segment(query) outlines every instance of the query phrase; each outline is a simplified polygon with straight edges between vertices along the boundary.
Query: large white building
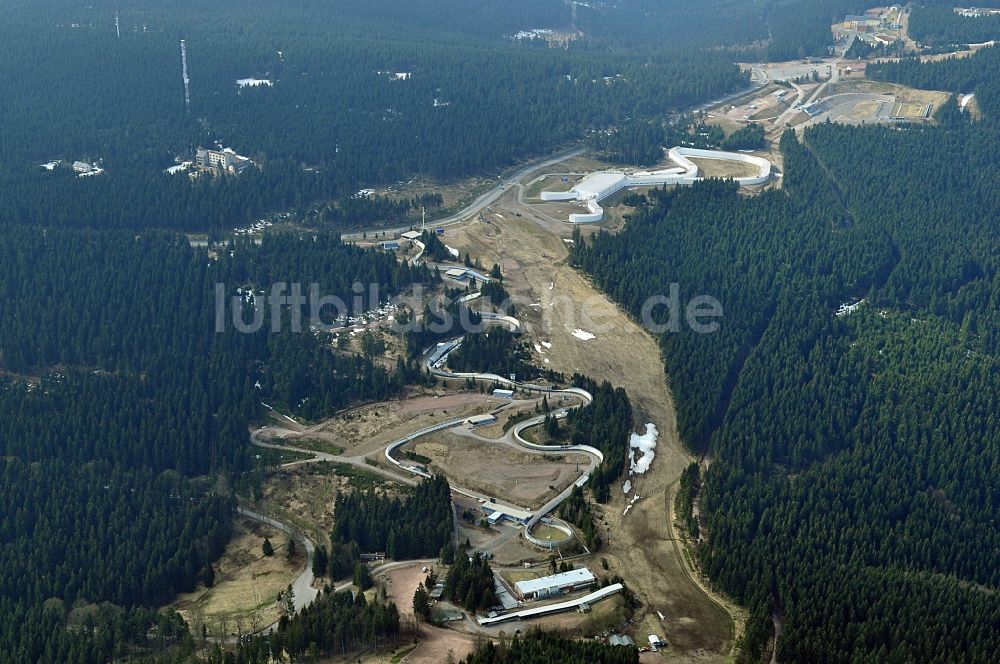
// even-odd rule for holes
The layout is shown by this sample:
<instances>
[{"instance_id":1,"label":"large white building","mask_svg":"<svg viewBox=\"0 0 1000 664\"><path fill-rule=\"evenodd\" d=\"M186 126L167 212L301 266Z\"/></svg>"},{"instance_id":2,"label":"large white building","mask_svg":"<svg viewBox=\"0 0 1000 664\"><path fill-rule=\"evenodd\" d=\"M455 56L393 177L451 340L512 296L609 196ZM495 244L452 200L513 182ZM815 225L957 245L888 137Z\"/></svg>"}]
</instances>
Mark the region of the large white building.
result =
<instances>
[{"instance_id":1,"label":"large white building","mask_svg":"<svg viewBox=\"0 0 1000 664\"><path fill-rule=\"evenodd\" d=\"M492 523L496 523L501 520L506 519L519 524L523 524L530 520L533 515L532 512L508 506L505 506L492 501L488 501L481 505L482 510L490 516Z\"/></svg>"},{"instance_id":2,"label":"large white building","mask_svg":"<svg viewBox=\"0 0 1000 664\"><path fill-rule=\"evenodd\" d=\"M199 148L196 153L196 163L203 168L212 168L231 173L241 173L253 163L250 159L237 154L232 149L214 150Z\"/></svg>"},{"instance_id":3,"label":"large white building","mask_svg":"<svg viewBox=\"0 0 1000 664\"><path fill-rule=\"evenodd\" d=\"M592 586L597 580L595 575L586 568L582 568L534 579L520 581L515 584L515 591L521 600L542 599L561 595Z\"/></svg>"},{"instance_id":4,"label":"large white building","mask_svg":"<svg viewBox=\"0 0 1000 664\"><path fill-rule=\"evenodd\" d=\"M772 165L767 159L749 154L675 147L668 152L670 158L677 166L651 171L626 172L622 171L603 171L590 174L568 191L542 191L540 196L543 201L580 201L586 205L588 213L571 213L568 220L572 223L593 223L601 221L604 215L600 202L625 188L645 186L690 185L702 178L698 166L688 158L734 161L749 164L755 167L757 172L752 176L733 178L741 186L752 186L766 183L771 177Z\"/></svg>"}]
</instances>

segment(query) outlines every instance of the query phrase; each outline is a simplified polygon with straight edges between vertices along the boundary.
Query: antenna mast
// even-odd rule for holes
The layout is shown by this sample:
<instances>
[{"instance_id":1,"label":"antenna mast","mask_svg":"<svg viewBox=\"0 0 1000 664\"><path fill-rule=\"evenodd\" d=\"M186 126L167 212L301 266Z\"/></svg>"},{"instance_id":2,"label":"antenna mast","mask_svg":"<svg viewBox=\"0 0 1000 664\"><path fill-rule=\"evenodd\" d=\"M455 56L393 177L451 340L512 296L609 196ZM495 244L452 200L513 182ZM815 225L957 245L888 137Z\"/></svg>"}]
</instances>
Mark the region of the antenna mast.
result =
<instances>
[{"instance_id":1,"label":"antenna mast","mask_svg":"<svg viewBox=\"0 0 1000 664\"><path fill-rule=\"evenodd\" d=\"M185 93L185 108L187 113L190 113L190 80L188 74L186 51L186 44L183 38L180 42L182 66L182 75Z\"/></svg>"}]
</instances>

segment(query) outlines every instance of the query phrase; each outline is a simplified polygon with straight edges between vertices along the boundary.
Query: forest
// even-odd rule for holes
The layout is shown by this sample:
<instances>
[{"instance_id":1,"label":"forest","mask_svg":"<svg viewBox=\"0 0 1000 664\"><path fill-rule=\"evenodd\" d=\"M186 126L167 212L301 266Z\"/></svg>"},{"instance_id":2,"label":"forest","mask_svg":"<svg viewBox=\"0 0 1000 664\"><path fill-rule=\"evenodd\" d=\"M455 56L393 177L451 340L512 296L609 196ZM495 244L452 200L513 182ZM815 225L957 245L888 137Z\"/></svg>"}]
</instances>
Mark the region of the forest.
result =
<instances>
[{"instance_id":1,"label":"forest","mask_svg":"<svg viewBox=\"0 0 1000 664\"><path fill-rule=\"evenodd\" d=\"M477 550L471 557L466 555L457 555L453 564L449 569L444 581L445 585L444 590L445 594L450 600L471 612L478 612L491 608L499 603L495 590L494 574L487 559Z\"/></svg>"},{"instance_id":2,"label":"forest","mask_svg":"<svg viewBox=\"0 0 1000 664\"><path fill-rule=\"evenodd\" d=\"M448 365L451 370L458 372L492 373L503 376L514 374L520 380L533 378L540 373L533 365L526 344L515 334L501 327L494 327L487 331L467 333L463 336L461 345L448 355Z\"/></svg>"},{"instance_id":3,"label":"forest","mask_svg":"<svg viewBox=\"0 0 1000 664\"><path fill-rule=\"evenodd\" d=\"M730 183L707 181L685 190L652 192L619 235L602 234L574 248L572 260L637 317L645 298L679 285L683 297L708 293L724 304L723 325L715 334L698 334L678 324L663 334L661 343L683 438L696 452L710 452L714 461L706 474L686 473L677 515L703 536L696 555L709 576L751 611L739 661L754 662L767 655L773 615L785 621L776 660L794 662L886 661L989 662L1000 645L996 638L1000 495L989 475L1000 461L995 414L1000 395L997 314L1000 297L994 211L999 208L996 153L1000 147L992 48L973 58L922 65L881 65L876 71L940 89L982 92L983 121L973 122L950 101L934 126L854 127L825 123L807 129L801 141L789 133L780 141L785 163L783 189L745 198ZM702 521L691 521L689 504L699 494ZM654 313L654 319L667 324L668 312Z\"/></svg>"},{"instance_id":4,"label":"forest","mask_svg":"<svg viewBox=\"0 0 1000 664\"><path fill-rule=\"evenodd\" d=\"M105 1L82 8L65 0L20 3L6 8L0 24L0 53L8 64L1 80L7 93L2 119L8 129L0 146L0 223L140 229L225 230L244 226L275 211L312 212L310 224L344 227L385 217L385 210L351 198L360 188L387 187L418 175L444 180L491 173L584 137L588 130L609 126L633 116L654 117L748 85L747 75L716 52L665 48L551 49L462 29L489 9L449 0L421 4L420 28L386 20L388 13L304 0L278 5L262 0L240 3L135 3L126 9ZM190 159L195 148L220 143L252 158L261 166L236 177L166 176L163 171L179 157ZM40 165L53 159L99 161L106 171L98 177L79 178L68 168L44 171ZM565 4L549 3L498 23L534 27L521 21L567 13ZM190 86L190 109L186 108L180 58L179 39L186 41ZM402 2L386 1L399 18L416 13ZM250 76L272 84L240 88L235 81ZM451 11L458 14L437 23L426 19ZM116 9L122 24L119 38L113 24ZM59 90L60 104L49 104L53 90Z\"/></svg>"},{"instance_id":5,"label":"forest","mask_svg":"<svg viewBox=\"0 0 1000 664\"><path fill-rule=\"evenodd\" d=\"M265 238L261 244L235 240L210 252L191 248L186 238L157 233L127 235L113 232L6 227L0 230L0 285L6 314L0 323L0 487L6 507L0 514L0 606L8 617L0 631L0 660L105 662L123 652L148 653L149 642L139 624L152 629L159 619L142 611L162 605L206 577L227 542L234 502L229 491L217 491L217 481L239 483L257 464L248 448L248 424L261 414L261 400L306 418L322 416L359 400L382 398L399 391L411 375L404 365L393 372L376 367L368 357L334 349L316 335L292 333L289 307L281 313L286 331L271 335L269 306L259 332L242 334L231 324L216 332L215 284L224 284L228 294L259 292L273 281L317 283L325 294L340 296L353 305L353 282L376 279L384 290L376 299L365 291L356 307L375 306L411 283L432 278L426 269L412 269L385 254L343 245L335 236ZM121 622L113 608L138 621L110 640L98 628ZM179 648L185 637L174 629L169 640Z\"/></svg>"},{"instance_id":6,"label":"forest","mask_svg":"<svg viewBox=\"0 0 1000 664\"><path fill-rule=\"evenodd\" d=\"M313 603L293 615L283 615L275 632L267 635L257 635L241 640L234 651L224 650L217 644L206 658L191 660L208 664L267 664L287 656L293 661L316 661L320 657L341 656L366 649L396 645L400 637L400 616L395 604L378 600L368 601L363 593L333 592L328 585Z\"/></svg>"},{"instance_id":7,"label":"forest","mask_svg":"<svg viewBox=\"0 0 1000 664\"><path fill-rule=\"evenodd\" d=\"M909 36L921 44L932 46L977 44L1000 38L1000 15L987 15L979 17L964 17L954 11L956 4L950 1L937 0L936 2L922 2L913 7L909 20Z\"/></svg>"},{"instance_id":8,"label":"forest","mask_svg":"<svg viewBox=\"0 0 1000 664\"><path fill-rule=\"evenodd\" d=\"M577 640L553 632L533 631L523 636L516 636L509 642L502 641L498 644L488 640L467 658L463 660L463 664L534 664L540 662L586 662L594 664L638 664L638 652L634 647L612 646L592 641Z\"/></svg>"},{"instance_id":9,"label":"forest","mask_svg":"<svg viewBox=\"0 0 1000 664\"><path fill-rule=\"evenodd\" d=\"M629 453L629 438L633 428L633 420L631 404L624 388L614 388L607 380L600 383L587 377L575 375L572 382L573 386L586 389L594 398L590 404L568 411L565 421L566 434L573 445L588 445L598 449L604 454L604 461L591 475L590 485L598 502L606 502L610 496L610 485L620 478L625 469Z\"/></svg>"},{"instance_id":10,"label":"forest","mask_svg":"<svg viewBox=\"0 0 1000 664\"><path fill-rule=\"evenodd\" d=\"M337 495L334 512L335 518L331 539L335 547L350 543L356 543L360 552L384 552L387 557L397 560L437 557L452 538L451 490L447 481L442 475L418 483L411 493L401 499L368 492L355 492Z\"/></svg>"}]
</instances>

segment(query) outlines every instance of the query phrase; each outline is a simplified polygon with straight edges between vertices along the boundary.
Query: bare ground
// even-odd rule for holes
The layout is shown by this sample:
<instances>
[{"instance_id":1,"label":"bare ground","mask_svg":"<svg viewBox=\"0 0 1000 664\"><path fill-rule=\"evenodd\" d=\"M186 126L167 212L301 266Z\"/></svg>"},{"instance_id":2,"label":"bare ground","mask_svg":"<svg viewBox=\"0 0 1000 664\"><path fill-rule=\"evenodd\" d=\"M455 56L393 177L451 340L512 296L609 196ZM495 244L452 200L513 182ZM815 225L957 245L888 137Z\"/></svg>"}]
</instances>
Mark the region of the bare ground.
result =
<instances>
[{"instance_id":1,"label":"bare ground","mask_svg":"<svg viewBox=\"0 0 1000 664\"><path fill-rule=\"evenodd\" d=\"M581 454L566 454L558 457L528 453L510 445L494 444L444 431L426 437L415 443L404 447L432 459L432 467L439 470L457 485L489 495L494 495L532 509L539 507L577 479L590 462L590 458Z\"/></svg>"},{"instance_id":2,"label":"bare ground","mask_svg":"<svg viewBox=\"0 0 1000 664\"><path fill-rule=\"evenodd\" d=\"M619 572L638 593L645 606L640 615L657 610L664 611L676 658L703 661L724 661L730 653L735 633L734 620L743 620L738 611L731 614L691 578L672 531L669 490L692 457L679 441L673 404L656 340L595 289L585 277L568 266L565 240L573 230L567 225L532 219L532 207L518 204L514 195L508 194L493 207L520 212L522 217L508 215L504 224L471 224L457 231L451 244L480 258L484 264L500 263L506 276L506 287L537 307L520 306L528 339L551 342L545 353L550 368L568 375L578 372L625 387L634 405L637 429L647 422L655 423L660 433L656 459L650 472L634 480L635 491L644 498L623 519L624 497L616 490L612 503L602 510L611 541L600 556L608 559L611 573ZM585 342L572 334L580 328L597 336Z\"/></svg>"},{"instance_id":3,"label":"bare ground","mask_svg":"<svg viewBox=\"0 0 1000 664\"><path fill-rule=\"evenodd\" d=\"M473 651L475 639L470 635L447 629L421 624L419 628L420 632L420 642L416 649L401 661L407 664L439 664L445 661L450 651L456 663ZM403 619L413 619L413 595L418 585L428 576L421 571L422 564L418 564L394 569L386 573L386 597L396 603Z\"/></svg>"}]
</instances>

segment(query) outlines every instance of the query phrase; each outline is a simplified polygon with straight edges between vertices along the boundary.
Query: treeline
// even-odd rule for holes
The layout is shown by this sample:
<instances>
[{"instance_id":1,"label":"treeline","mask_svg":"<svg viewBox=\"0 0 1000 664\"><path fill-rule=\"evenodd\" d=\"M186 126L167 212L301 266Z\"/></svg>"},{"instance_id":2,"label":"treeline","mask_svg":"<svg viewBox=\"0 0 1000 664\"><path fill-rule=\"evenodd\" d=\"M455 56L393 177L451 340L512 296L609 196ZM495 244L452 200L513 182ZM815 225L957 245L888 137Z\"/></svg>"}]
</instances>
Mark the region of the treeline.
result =
<instances>
[{"instance_id":1,"label":"treeline","mask_svg":"<svg viewBox=\"0 0 1000 664\"><path fill-rule=\"evenodd\" d=\"M756 123L749 123L734 132L722 141L721 146L722 150L754 150L763 148L766 144L763 125Z\"/></svg>"},{"instance_id":2,"label":"treeline","mask_svg":"<svg viewBox=\"0 0 1000 664\"><path fill-rule=\"evenodd\" d=\"M333 592L328 585L313 602L294 615L282 615L275 633L241 639L234 651L225 651L218 645L204 660L205 664L265 664L288 657L293 661L315 661L320 657L335 657L362 650L396 645L400 635L400 619L398 608L392 602L368 601L363 593Z\"/></svg>"},{"instance_id":3,"label":"treeline","mask_svg":"<svg viewBox=\"0 0 1000 664\"><path fill-rule=\"evenodd\" d=\"M277 210L306 214L314 203L340 202L309 221L341 226L368 223L392 210L349 198L361 188L393 185L418 175L447 179L490 173L584 137L586 132L637 117L655 117L747 85L748 77L718 52L614 48L614 52L539 48L466 34L455 38L447 24L473 25L482 8L447 2L458 14L451 20L407 30L389 16L412 15L410 10L382 14L310 1L282 12L260 0L239 6L190 4L121 9L122 36L116 39L112 5L82 9L65 2L14 7L0 30L0 44L11 75L6 76L5 139L0 149L0 223L127 228L226 229L245 225ZM213 146L218 140L261 164L240 177L190 179L162 173L178 156L190 158L197 145ZM106 173L81 179L65 168L51 173L38 167L51 159L101 161ZM191 113L186 112L180 69L178 34L186 40L191 86ZM238 88L236 81L251 75L271 80L272 86ZM57 89L62 103L48 103Z\"/></svg>"},{"instance_id":4,"label":"treeline","mask_svg":"<svg viewBox=\"0 0 1000 664\"><path fill-rule=\"evenodd\" d=\"M128 613L162 605L214 576L211 565L228 541L233 505L228 493L215 494L216 479L241 485L257 463L248 451L248 423L259 415L261 399L300 415L317 416L361 399L382 398L402 387L406 366L389 373L364 358L336 351L312 332L292 333L289 308L283 310L284 332L270 333L271 312L260 293L273 281L318 283L326 293L354 299L353 282L375 278L387 284L386 298L410 281L431 277L426 268L411 269L378 252L361 251L322 234L306 240L268 238L259 246L241 240L209 251L193 249L185 238L167 235L10 228L0 231L0 284L7 312L0 326L0 450L5 508L0 511L0 604L8 619L0 633L0 646L17 661L106 661L136 647L162 652L184 646L179 633L161 645L132 637L140 627L107 633L94 628L80 629L72 611L50 611L53 607L111 603ZM217 333L215 283L222 284L228 296L244 291L236 305L250 322L259 310L262 324L258 332L240 333L228 318ZM358 309L380 304L382 296L360 295Z\"/></svg>"},{"instance_id":5,"label":"treeline","mask_svg":"<svg viewBox=\"0 0 1000 664\"><path fill-rule=\"evenodd\" d=\"M593 274L597 283L638 317L647 297L671 294L671 284L681 284L679 312L665 306L650 316L663 330L661 340L683 439L695 448L712 452L713 463L701 483L700 508L709 525L697 554L707 573L751 611L742 661L758 661L771 635L771 613L783 614L785 630L778 642L777 661L990 661L999 644L991 626L1000 614L996 595L1000 525L995 518L1000 499L988 477L1000 449L992 422L999 390L995 378L1000 346L995 303L1000 295L995 226L998 135L986 100L984 122L950 121L940 126L852 127L823 123L807 130L801 143L790 133L781 140L785 169L783 189L748 198L724 182L704 182L684 190L652 192L619 235L602 235L573 249L573 261ZM710 334L695 333L684 319L683 304L702 293L723 303L722 327ZM840 307L865 300L853 314ZM684 486L696 486L691 470Z\"/></svg>"},{"instance_id":6,"label":"treeline","mask_svg":"<svg viewBox=\"0 0 1000 664\"><path fill-rule=\"evenodd\" d=\"M897 83L913 87L959 93L975 93L978 106L995 121L1000 117L1000 84L997 77L1000 72L1000 50L996 46L983 48L973 55L965 58L949 58L941 61L922 63L916 58L909 58L896 62L870 63L868 76L874 79Z\"/></svg>"},{"instance_id":7,"label":"treeline","mask_svg":"<svg viewBox=\"0 0 1000 664\"><path fill-rule=\"evenodd\" d=\"M385 552L386 556L398 560L437 557L452 538L452 514L450 485L442 475L419 483L410 494L401 499L367 492L355 492L337 495L334 511L335 521L331 536L334 547L356 542L359 552Z\"/></svg>"},{"instance_id":8,"label":"treeline","mask_svg":"<svg viewBox=\"0 0 1000 664\"><path fill-rule=\"evenodd\" d=\"M916 3L910 14L908 24L908 34L914 40L923 45L963 45L986 42L1000 38L1000 15L985 15L978 17L964 17L954 11L955 6L953 2L939 2Z\"/></svg>"},{"instance_id":9,"label":"treeline","mask_svg":"<svg viewBox=\"0 0 1000 664\"><path fill-rule=\"evenodd\" d=\"M482 611L497 605L499 601L496 594L494 574L488 562L477 550L471 557L462 552L457 555L445 578L444 585L444 593L453 602L472 612Z\"/></svg>"},{"instance_id":10,"label":"treeline","mask_svg":"<svg viewBox=\"0 0 1000 664\"><path fill-rule=\"evenodd\" d=\"M583 534L586 546L592 552L598 551L601 547L603 542L590 505L585 498L582 488L575 486L572 491L570 497L559 507L559 517L577 526Z\"/></svg>"},{"instance_id":11,"label":"treeline","mask_svg":"<svg viewBox=\"0 0 1000 664\"><path fill-rule=\"evenodd\" d=\"M586 390L594 397L591 403L568 411L565 421L570 443L574 445L588 445L599 449L604 456L604 461L591 474L590 485L598 502L607 502L610 497L610 486L622 476L629 458L629 440L633 425L633 416L630 402L624 388L615 388L607 381L600 383L586 377L575 374L572 385Z\"/></svg>"},{"instance_id":12,"label":"treeline","mask_svg":"<svg viewBox=\"0 0 1000 664\"><path fill-rule=\"evenodd\" d=\"M700 490L701 484L700 468L697 462L692 462L684 471L680 478L678 491L675 500L675 514L681 521L689 536L693 538L699 538L700 527L693 511L694 500Z\"/></svg>"},{"instance_id":13,"label":"treeline","mask_svg":"<svg viewBox=\"0 0 1000 664\"><path fill-rule=\"evenodd\" d=\"M460 346L451 352L448 357L448 367L456 372L494 373L505 377L513 373L520 379L529 379L539 374L538 370L530 363L530 354L525 344L519 336L502 327L497 326L483 332L471 332L464 335Z\"/></svg>"},{"instance_id":14,"label":"treeline","mask_svg":"<svg viewBox=\"0 0 1000 664\"><path fill-rule=\"evenodd\" d=\"M323 221L331 224L337 228L347 228L352 226L365 225L391 220L397 222L407 219L418 221L422 218L422 211L433 213L444 204L442 194L428 193L418 197L406 198L397 198L385 195L362 195L356 194L342 198L337 202L320 206L319 213Z\"/></svg>"},{"instance_id":15,"label":"treeline","mask_svg":"<svg viewBox=\"0 0 1000 664\"><path fill-rule=\"evenodd\" d=\"M636 664L639 660L638 652L634 647L612 646L588 640L578 640L557 633L535 630L524 636L516 636L509 642L496 643L488 641L481 645L467 658L463 660L463 664L535 664L541 662L590 662L594 664Z\"/></svg>"}]
</instances>

